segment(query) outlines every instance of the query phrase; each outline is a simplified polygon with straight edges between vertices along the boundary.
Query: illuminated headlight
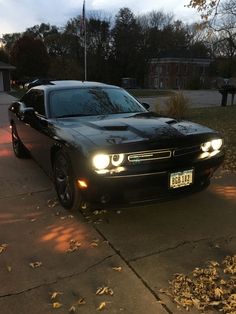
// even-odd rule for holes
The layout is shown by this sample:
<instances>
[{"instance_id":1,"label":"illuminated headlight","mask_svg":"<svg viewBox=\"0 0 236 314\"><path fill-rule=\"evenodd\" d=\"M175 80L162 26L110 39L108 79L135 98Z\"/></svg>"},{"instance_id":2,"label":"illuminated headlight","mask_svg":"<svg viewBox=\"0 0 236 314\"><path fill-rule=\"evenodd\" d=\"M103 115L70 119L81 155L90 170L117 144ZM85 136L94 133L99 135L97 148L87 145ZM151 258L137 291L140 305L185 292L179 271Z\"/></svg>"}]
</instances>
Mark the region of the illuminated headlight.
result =
<instances>
[{"instance_id":1,"label":"illuminated headlight","mask_svg":"<svg viewBox=\"0 0 236 314\"><path fill-rule=\"evenodd\" d=\"M214 140L203 143L201 146L202 151L205 152L216 151L220 150L221 146L222 148L223 143L222 139L214 139Z\"/></svg>"},{"instance_id":2,"label":"illuminated headlight","mask_svg":"<svg viewBox=\"0 0 236 314\"><path fill-rule=\"evenodd\" d=\"M112 165L116 167L121 165L124 159L124 154L116 154L112 155L111 159Z\"/></svg>"},{"instance_id":3,"label":"illuminated headlight","mask_svg":"<svg viewBox=\"0 0 236 314\"><path fill-rule=\"evenodd\" d=\"M103 154L98 154L93 157L93 165L96 169L100 170L104 170L105 169L109 166L110 162L110 158L109 155Z\"/></svg>"},{"instance_id":4,"label":"illuminated headlight","mask_svg":"<svg viewBox=\"0 0 236 314\"><path fill-rule=\"evenodd\" d=\"M211 143L213 150L219 150L222 146L223 142L222 139L214 139L216 140L212 140Z\"/></svg>"},{"instance_id":5,"label":"illuminated headlight","mask_svg":"<svg viewBox=\"0 0 236 314\"><path fill-rule=\"evenodd\" d=\"M208 152L210 150L211 146L211 142L209 141L207 142L202 144L201 147L202 151L204 152Z\"/></svg>"}]
</instances>

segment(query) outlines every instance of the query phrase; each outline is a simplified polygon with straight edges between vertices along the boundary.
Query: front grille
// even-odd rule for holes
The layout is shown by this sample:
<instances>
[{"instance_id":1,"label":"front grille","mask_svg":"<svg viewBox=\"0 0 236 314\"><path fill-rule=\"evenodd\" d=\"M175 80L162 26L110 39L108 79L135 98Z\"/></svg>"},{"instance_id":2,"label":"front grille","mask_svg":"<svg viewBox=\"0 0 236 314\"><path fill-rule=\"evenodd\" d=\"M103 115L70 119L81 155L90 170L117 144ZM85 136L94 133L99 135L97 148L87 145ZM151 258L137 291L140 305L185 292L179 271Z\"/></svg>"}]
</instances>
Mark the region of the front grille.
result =
<instances>
[{"instance_id":1,"label":"front grille","mask_svg":"<svg viewBox=\"0 0 236 314\"><path fill-rule=\"evenodd\" d=\"M144 151L131 154L128 155L128 158L129 162L134 162L151 161L161 159L171 158L171 150L159 150L157 151Z\"/></svg>"},{"instance_id":2,"label":"front grille","mask_svg":"<svg viewBox=\"0 0 236 314\"><path fill-rule=\"evenodd\" d=\"M173 151L173 156L175 157L176 155L176 157L184 155L192 154L196 153L200 151L200 146L198 145L199 146L195 146L180 148L178 148Z\"/></svg>"}]
</instances>

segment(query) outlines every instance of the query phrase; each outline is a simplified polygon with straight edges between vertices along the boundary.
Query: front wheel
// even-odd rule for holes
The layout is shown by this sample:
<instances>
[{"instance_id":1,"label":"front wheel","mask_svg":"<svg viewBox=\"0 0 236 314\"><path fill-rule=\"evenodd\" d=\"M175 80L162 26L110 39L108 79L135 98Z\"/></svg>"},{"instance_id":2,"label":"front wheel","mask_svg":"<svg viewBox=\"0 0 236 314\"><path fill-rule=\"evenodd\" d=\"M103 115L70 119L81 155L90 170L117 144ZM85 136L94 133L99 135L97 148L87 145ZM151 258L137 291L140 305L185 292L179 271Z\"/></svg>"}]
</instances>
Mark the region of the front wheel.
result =
<instances>
[{"instance_id":1,"label":"front wheel","mask_svg":"<svg viewBox=\"0 0 236 314\"><path fill-rule=\"evenodd\" d=\"M29 156L29 152L25 147L18 136L16 127L13 123L12 128L12 145L15 156L19 158L28 158Z\"/></svg>"},{"instance_id":2,"label":"front wheel","mask_svg":"<svg viewBox=\"0 0 236 314\"><path fill-rule=\"evenodd\" d=\"M54 161L53 173L54 179L55 188L60 202L63 207L70 210L77 210L82 208L84 204L81 192L78 187L71 163L70 158L63 152L59 151L56 155Z\"/></svg>"}]
</instances>

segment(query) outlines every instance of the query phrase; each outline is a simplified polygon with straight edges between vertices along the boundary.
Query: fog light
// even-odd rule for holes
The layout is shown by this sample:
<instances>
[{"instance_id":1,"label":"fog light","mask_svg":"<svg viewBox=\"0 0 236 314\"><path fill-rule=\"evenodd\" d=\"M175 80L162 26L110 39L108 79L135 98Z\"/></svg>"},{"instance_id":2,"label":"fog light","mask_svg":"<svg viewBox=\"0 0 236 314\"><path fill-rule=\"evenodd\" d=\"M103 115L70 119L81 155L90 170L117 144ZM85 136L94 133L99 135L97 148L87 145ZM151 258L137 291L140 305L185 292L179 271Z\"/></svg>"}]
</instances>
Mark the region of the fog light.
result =
<instances>
[{"instance_id":1,"label":"fog light","mask_svg":"<svg viewBox=\"0 0 236 314\"><path fill-rule=\"evenodd\" d=\"M87 189L88 187L88 185L85 180L78 180L77 183L78 181L78 185L80 189Z\"/></svg>"}]
</instances>

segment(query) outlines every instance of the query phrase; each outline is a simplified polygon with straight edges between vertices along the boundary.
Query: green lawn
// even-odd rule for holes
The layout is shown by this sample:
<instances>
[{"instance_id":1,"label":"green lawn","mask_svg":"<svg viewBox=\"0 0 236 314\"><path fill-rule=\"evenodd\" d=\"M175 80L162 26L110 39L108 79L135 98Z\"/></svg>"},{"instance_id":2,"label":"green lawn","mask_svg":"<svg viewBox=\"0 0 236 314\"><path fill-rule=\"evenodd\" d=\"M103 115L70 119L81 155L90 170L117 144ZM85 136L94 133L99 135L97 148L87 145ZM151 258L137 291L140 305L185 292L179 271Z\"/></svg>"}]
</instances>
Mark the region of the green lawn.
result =
<instances>
[{"instance_id":1,"label":"green lawn","mask_svg":"<svg viewBox=\"0 0 236 314\"><path fill-rule=\"evenodd\" d=\"M200 108L189 109L187 115L187 119L207 126L214 129L218 131L223 135L225 143L226 155L225 161L223 167L225 170L232 171L236 172L236 106L228 106L226 107Z\"/></svg>"}]
</instances>

